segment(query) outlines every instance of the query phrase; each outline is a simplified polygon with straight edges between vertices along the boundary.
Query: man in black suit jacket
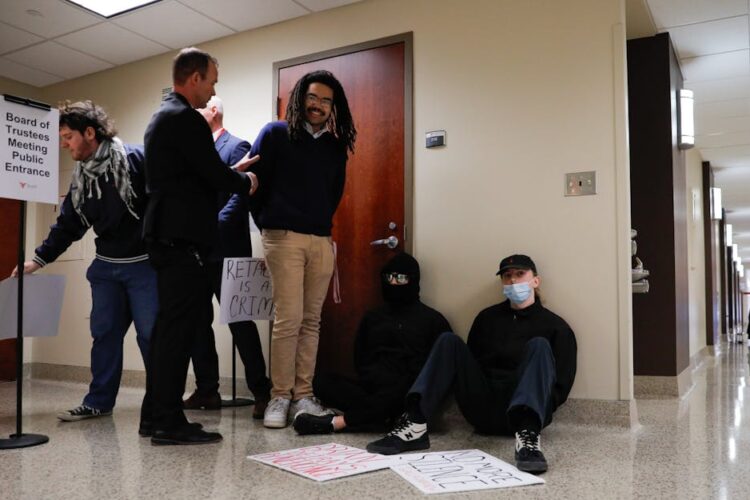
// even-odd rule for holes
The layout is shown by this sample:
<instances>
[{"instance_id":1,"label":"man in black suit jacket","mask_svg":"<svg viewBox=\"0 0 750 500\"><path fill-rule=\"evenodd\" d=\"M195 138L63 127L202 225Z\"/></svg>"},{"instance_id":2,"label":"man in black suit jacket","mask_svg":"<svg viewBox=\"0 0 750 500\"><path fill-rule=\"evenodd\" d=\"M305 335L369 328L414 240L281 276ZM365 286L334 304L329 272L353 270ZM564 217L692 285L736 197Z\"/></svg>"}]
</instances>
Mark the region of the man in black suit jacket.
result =
<instances>
[{"instance_id":1,"label":"man in black suit jacket","mask_svg":"<svg viewBox=\"0 0 750 500\"><path fill-rule=\"evenodd\" d=\"M217 244L210 255L208 265L211 271L213 282L213 292L220 301L223 258L228 257L252 257L248 212L249 196L245 193L234 194L221 191L218 198L219 215ZM252 320L228 324L245 368L246 381L255 398L254 418L262 418L269 398L270 382L265 373L266 369L257 326ZM198 336L191 354L197 389L184 403L185 409L218 409L222 406L219 391L219 366L213 330L209 328L204 335ZM208 123L213 134L216 149L224 163L231 165L240 160L251 148L250 143L231 134L223 126L224 109L222 100L214 95L204 108L198 110Z\"/></svg>"},{"instance_id":2,"label":"man in black suit jacket","mask_svg":"<svg viewBox=\"0 0 750 500\"><path fill-rule=\"evenodd\" d=\"M211 275L206 263L217 236L217 196L219 191L252 194L257 187L257 179L253 174L243 173L254 161L245 156L231 169L224 164L214 146L210 129L204 119L194 108L203 108L214 93L214 86L218 80L217 61L207 53L194 48L180 50L173 63L173 91L163 101L160 108L153 116L145 132L146 182L150 197L144 220L144 233L152 265L156 268L160 308L153 336L147 376L147 388L141 414L140 435L151 436L151 442L158 445L211 443L223 439L219 433L203 431L200 424L189 424L182 409L182 401L190 354L197 334L211 327L213 316Z\"/></svg>"}]
</instances>

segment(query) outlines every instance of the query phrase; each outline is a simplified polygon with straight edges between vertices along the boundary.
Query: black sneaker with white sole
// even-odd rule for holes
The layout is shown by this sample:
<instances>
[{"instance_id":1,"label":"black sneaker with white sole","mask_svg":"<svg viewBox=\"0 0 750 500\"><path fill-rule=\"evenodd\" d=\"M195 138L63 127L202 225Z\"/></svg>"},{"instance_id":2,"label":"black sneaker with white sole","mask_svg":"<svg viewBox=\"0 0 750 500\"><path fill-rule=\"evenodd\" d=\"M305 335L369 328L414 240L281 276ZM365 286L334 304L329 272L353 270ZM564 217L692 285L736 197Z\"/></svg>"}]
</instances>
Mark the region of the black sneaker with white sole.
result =
<instances>
[{"instance_id":1,"label":"black sneaker with white sole","mask_svg":"<svg viewBox=\"0 0 750 500\"><path fill-rule=\"evenodd\" d=\"M386 455L390 455L402 453L408 451L414 451L428 449L430 446L426 423L413 423L405 413L399 419L394 428L382 438L376 441L369 443L366 448L368 452Z\"/></svg>"},{"instance_id":2,"label":"black sneaker with white sole","mask_svg":"<svg viewBox=\"0 0 750 500\"><path fill-rule=\"evenodd\" d=\"M58 413L57 418L63 421L70 422L99 417L112 415L112 410L102 410L89 407L85 405L81 405L73 409Z\"/></svg>"},{"instance_id":3,"label":"black sneaker with white sole","mask_svg":"<svg viewBox=\"0 0 750 500\"><path fill-rule=\"evenodd\" d=\"M329 434L334 432L333 421L334 415L315 415L308 413L299 413L294 417L293 426L295 430L299 435L321 434Z\"/></svg>"},{"instance_id":4,"label":"black sneaker with white sole","mask_svg":"<svg viewBox=\"0 0 750 500\"><path fill-rule=\"evenodd\" d=\"M548 465L540 446L540 436L538 432L530 430L521 430L515 434L516 438L515 453L516 466L519 470L530 473L541 473L547 471Z\"/></svg>"}]
</instances>

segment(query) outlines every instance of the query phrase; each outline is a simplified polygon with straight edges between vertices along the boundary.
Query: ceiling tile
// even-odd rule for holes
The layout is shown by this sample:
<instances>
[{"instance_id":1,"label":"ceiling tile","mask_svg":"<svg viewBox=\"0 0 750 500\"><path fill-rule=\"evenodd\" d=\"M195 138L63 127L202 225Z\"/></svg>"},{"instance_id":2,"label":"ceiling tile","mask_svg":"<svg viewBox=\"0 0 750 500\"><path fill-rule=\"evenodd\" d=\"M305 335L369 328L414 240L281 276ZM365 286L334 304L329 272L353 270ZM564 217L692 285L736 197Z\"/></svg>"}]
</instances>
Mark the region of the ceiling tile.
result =
<instances>
[{"instance_id":1,"label":"ceiling tile","mask_svg":"<svg viewBox=\"0 0 750 500\"><path fill-rule=\"evenodd\" d=\"M705 135L723 133L745 132L750 130L750 116L744 115L745 116L704 118L704 119L695 121L696 135Z\"/></svg>"},{"instance_id":2,"label":"ceiling tile","mask_svg":"<svg viewBox=\"0 0 750 500\"><path fill-rule=\"evenodd\" d=\"M694 108L695 118L696 123L706 119L736 117L750 115L750 98L745 98L741 99L736 99L707 102L700 102L696 100Z\"/></svg>"},{"instance_id":3,"label":"ceiling tile","mask_svg":"<svg viewBox=\"0 0 750 500\"><path fill-rule=\"evenodd\" d=\"M291 0L179 0L184 4L201 13L226 25L239 32L279 22L308 14L309 11Z\"/></svg>"},{"instance_id":4,"label":"ceiling tile","mask_svg":"<svg viewBox=\"0 0 750 500\"><path fill-rule=\"evenodd\" d=\"M113 67L113 65L77 51L53 42L47 42L8 54L7 58L31 67L43 69L66 78L73 78Z\"/></svg>"},{"instance_id":5,"label":"ceiling tile","mask_svg":"<svg viewBox=\"0 0 750 500\"><path fill-rule=\"evenodd\" d=\"M6 58L0 58L0 76L12 79L22 83L32 85L37 87L41 87L62 81L64 78L60 76L50 74L36 69L30 68Z\"/></svg>"},{"instance_id":6,"label":"ceiling tile","mask_svg":"<svg viewBox=\"0 0 750 500\"><path fill-rule=\"evenodd\" d=\"M741 145L741 144L750 145L750 130L746 131L720 133L702 134L697 134L695 137L695 144L699 149L706 148L716 148Z\"/></svg>"},{"instance_id":7,"label":"ceiling tile","mask_svg":"<svg viewBox=\"0 0 750 500\"><path fill-rule=\"evenodd\" d=\"M748 33L748 16L737 17L710 22L701 23L668 29L669 33L679 57L684 58L716 54L750 48L750 39Z\"/></svg>"},{"instance_id":8,"label":"ceiling tile","mask_svg":"<svg viewBox=\"0 0 750 500\"><path fill-rule=\"evenodd\" d=\"M683 25L694 23L731 17L748 13L748 0L647 0L650 9L656 25L658 29Z\"/></svg>"},{"instance_id":9,"label":"ceiling tile","mask_svg":"<svg viewBox=\"0 0 750 500\"><path fill-rule=\"evenodd\" d=\"M46 38L54 37L102 22L103 18L91 14L60 0L3 0L0 12L0 21L17 27ZM36 11L42 15L30 15L26 11Z\"/></svg>"},{"instance_id":10,"label":"ceiling tile","mask_svg":"<svg viewBox=\"0 0 750 500\"><path fill-rule=\"evenodd\" d=\"M129 31L112 23L103 23L98 25L78 31L74 33L57 38L55 41L68 47L82 51L115 64L123 64L155 55L168 51L169 47L161 45Z\"/></svg>"},{"instance_id":11,"label":"ceiling tile","mask_svg":"<svg viewBox=\"0 0 750 500\"><path fill-rule=\"evenodd\" d=\"M0 23L0 54L9 52L45 40L42 38L22 30L18 29L6 24Z\"/></svg>"},{"instance_id":12,"label":"ceiling tile","mask_svg":"<svg viewBox=\"0 0 750 500\"><path fill-rule=\"evenodd\" d=\"M684 78L690 82L697 81L712 80L750 75L750 50L739 50L733 52L683 59L680 62Z\"/></svg>"},{"instance_id":13,"label":"ceiling tile","mask_svg":"<svg viewBox=\"0 0 750 500\"><path fill-rule=\"evenodd\" d=\"M750 76L715 80L697 81L686 81L684 86L694 91L695 100L696 104L710 102L740 99L750 97Z\"/></svg>"},{"instance_id":14,"label":"ceiling tile","mask_svg":"<svg viewBox=\"0 0 750 500\"><path fill-rule=\"evenodd\" d=\"M734 146L715 148L700 148L701 155L705 161L709 161L715 167L750 167L750 145L738 145Z\"/></svg>"},{"instance_id":15,"label":"ceiling tile","mask_svg":"<svg viewBox=\"0 0 750 500\"><path fill-rule=\"evenodd\" d=\"M359 2L361 0L295 0L300 4L309 9L317 12Z\"/></svg>"},{"instance_id":16,"label":"ceiling tile","mask_svg":"<svg viewBox=\"0 0 750 500\"><path fill-rule=\"evenodd\" d=\"M214 21L183 5L173 1L169 1L149 6L129 14L113 19L113 22L145 37L174 49L185 47L232 34L232 30Z\"/></svg>"}]
</instances>

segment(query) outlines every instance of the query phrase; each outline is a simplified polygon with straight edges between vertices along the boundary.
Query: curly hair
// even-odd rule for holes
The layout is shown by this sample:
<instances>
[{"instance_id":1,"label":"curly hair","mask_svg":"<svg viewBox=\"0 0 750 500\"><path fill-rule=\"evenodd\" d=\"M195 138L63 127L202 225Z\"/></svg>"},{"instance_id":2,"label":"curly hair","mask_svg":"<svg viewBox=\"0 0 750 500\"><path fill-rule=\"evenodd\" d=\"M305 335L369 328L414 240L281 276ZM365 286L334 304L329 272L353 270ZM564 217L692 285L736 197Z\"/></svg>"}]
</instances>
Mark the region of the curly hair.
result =
<instances>
[{"instance_id":1,"label":"curly hair","mask_svg":"<svg viewBox=\"0 0 750 500\"><path fill-rule=\"evenodd\" d=\"M110 140L115 136L117 132L114 126L114 122L108 116L104 109L89 100L71 103L70 101L63 101L58 107L60 113L59 118L59 126L65 126L83 134L88 127L92 127L95 133L96 139L100 143L105 140Z\"/></svg>"},{"instance_id":2,"label":"curly hair","mask_svg":"<svg viewBox=\"0 0 750 500\"><path fill-rule=\"evenodd\" d=\"M298 139L305 129L304 124L306 120L305 113L305 104L307 92L311 83L321 83L333 89L333 103L329 120L327 124L328 128L335 136L345 151L354 152L354 145L357 133L343 87L331 72L323 70L319 70L308 73L298 80L291 92L286 111L286 117L289 133L292 140Z\"/></svg>"}]
</instances>

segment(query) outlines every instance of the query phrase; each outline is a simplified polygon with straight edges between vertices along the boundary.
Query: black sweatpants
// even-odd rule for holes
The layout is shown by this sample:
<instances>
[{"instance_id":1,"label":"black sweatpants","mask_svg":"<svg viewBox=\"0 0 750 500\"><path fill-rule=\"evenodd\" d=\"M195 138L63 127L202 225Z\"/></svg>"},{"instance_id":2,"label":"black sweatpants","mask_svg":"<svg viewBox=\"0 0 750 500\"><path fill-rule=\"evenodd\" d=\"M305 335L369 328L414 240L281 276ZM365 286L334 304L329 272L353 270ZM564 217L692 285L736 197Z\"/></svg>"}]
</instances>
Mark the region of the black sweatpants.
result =
<instances>
[{"instance_id":1,"label":"black sweatpants","mask_svg":"<svg viewBox=\"0 0 750 500\"><path fill-rule=\"evenodd\" d=\"M510 421L508 410L525 407L537 414L542 427L550 423L552 390L556 381L555 362L549 342L541 337L531 339L526 345L523 357L514 375L505 380L494 380L487 377L465 343L455 334L446 332L437 339L423 368L410 390L408 396L418 395L422 412L429 421L444 398L453 390L460 410L468 422L481 432L496 434L512 434L516 431L514 423Z\"/></svg>"},{"instance_id":2,"label":"black sweatpants","mask_svg":"<svg viewBox=\"0 0 750 500\"><path fill-rule=\"evenodd\" d=\"M374 390L367 390L364 384L339 375L331 374L317 374L312 382L315 395L326 405L344 411L344 417L348 427L372 429L384 427L404 412L404 399L409 387L409 381L399 384L379 387Z\"/></svg>"}]
</instances>

